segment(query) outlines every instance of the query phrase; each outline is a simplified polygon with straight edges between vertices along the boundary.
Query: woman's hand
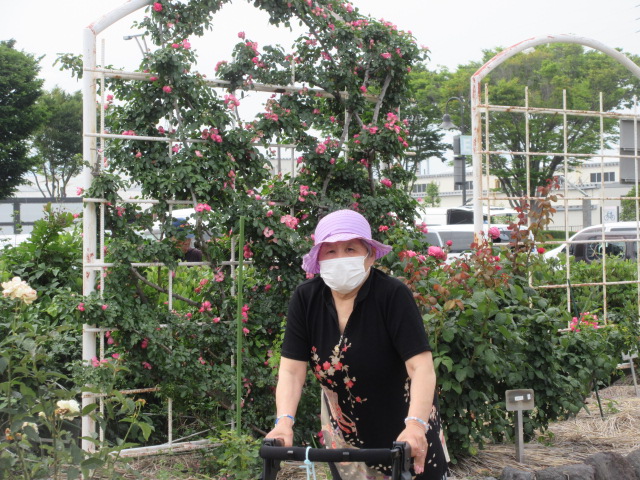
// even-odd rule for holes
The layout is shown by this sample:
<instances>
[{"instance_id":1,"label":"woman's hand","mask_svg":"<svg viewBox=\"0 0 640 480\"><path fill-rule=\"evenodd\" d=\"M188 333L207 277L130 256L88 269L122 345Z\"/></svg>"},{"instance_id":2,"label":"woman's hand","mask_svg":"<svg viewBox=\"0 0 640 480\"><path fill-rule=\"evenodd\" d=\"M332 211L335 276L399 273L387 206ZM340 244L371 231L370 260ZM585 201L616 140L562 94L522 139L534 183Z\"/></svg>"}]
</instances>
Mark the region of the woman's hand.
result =
<instances>
[{"instance_id":1,"label":"woman's hand","mask_svg":"<svg viewBox=\"0 0 640 480\"><path fill-rule=\"evenodd\" d=\"M428 445L427 444L424 427L417 422L415 423L408 421L405 428L398 437L396 441L409 443L411 450L411 455L414 459L414 470L416 474L420 474L424 472L424 466L427 454Z\"/></svg>"},{"instance_id":2,"label":"woman's hand","mask_svg":"<svg viewBox=\"0 0 640 480\"><path fill-rule=\"evenodd\" d=\"M280 419L275 427L267 434L265 438L270 438L281 439L284 447L289 447L293 445L293 422L288 418L285 417Z\"/></svg>"}]
</instances>

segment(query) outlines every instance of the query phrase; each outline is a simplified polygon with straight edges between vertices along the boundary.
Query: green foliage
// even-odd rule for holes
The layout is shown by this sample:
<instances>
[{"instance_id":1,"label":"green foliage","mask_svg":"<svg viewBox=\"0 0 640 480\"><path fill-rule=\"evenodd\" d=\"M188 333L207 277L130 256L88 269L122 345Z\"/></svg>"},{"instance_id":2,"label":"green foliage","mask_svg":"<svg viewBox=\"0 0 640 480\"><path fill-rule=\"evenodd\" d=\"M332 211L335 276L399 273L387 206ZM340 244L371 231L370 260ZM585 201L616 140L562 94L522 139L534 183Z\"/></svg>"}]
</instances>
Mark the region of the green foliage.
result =
<instances>
[{"instance_id":1,"label":"green foliage","mask_svg":"<svg viewBox=\"0 0 640 480\"><path fill-rule=\"evenodd\" d=\"M427 183L426 189L425 202L428 206L435 207L439 206L441 202L441 199L439 195L439 188L438 184L434 182Z\"/></svg>"},{"instance_id":2,"label":"green foliage","mask_svg":"<svg viewBox=\"0 0 640 480\"><path fill-rule=\"evenodd\" d=\"M53 297L57 289L69 289L80 294L82 281L80 273L82 266L81 254L82 238L79 233L74 227L74 218L71 213L55 210L51 204L47 204L44 208L44 217L34 223L33 229L29 239L15 248L5 248L0 257L0 276L8 277L19 276L39 291L40 295L46 294Z\"/></svg>"},{"instance_id":3,"label":"green foliage","mask_svg":"<svg viewBox=\"0 0 640 480\"><path fill-rule=\"evenodd\" d=\"M635 184L624 197L633 197L628 199L621 199L620 221L632 221L636 220L636 209L638 204L638 200L634 200L633 196L634 197L637 197Z\"/></svg>"},{"instance_id":4,"label":"green foliage","mask_svg":"<svg viewBox=\"0 0 640 480\"><path fill-rule=\"evenodd\" d=\"M43 195L57 198L66 197L66 188L70 179L79 174L82 167L82 93L78 91L70 95L57 87L41 96L38 104L42 111L44 123L36 132L33 138L34 162L34 173L44 176L45 182L42 186L38 181L38 186Z\"/></svg>"},{"instance_id":5,"label":"green foliage","mask_svg":"<svg viewBox=\"0 0 640 480\"><path fill-rule=\"evenodd\" d=\"M219 477L225 476L229 479L238 480L251 480L259 477L262 467L262 461L258 455L258 451L261 444L261 440L245 434L239 434L235 431L222 431L219 435L212 439L215 446L211 451L207 453L203 462L205 472L216 475Z\"/></svg>"},{"instance_id":6,"label":"green foliage","mask_svg":"<svg viewBox=\"0 0 640 480\"><path fill-rule=\"evenodd\" d=\"M529 387L535 391L536 407L524 420L525 437L532 438L536 430L544 431L550 422L576 414L583 406L584 400L596 383L609 383L621 355L637 344L638 326L633 315L626 315L627 306L615 300L609 313L611 325L605 328L586 327L575 331L567 329L571 316L556 290L538 290L529 286L529 274L536 284L553 284L560 273L540 255L531 253L549 221L553 184L540 190L539 208L533 213L521 209L520 225L512 225L512 241L507 249L482 239L472 247L473 253L444 266L437 259L437 252L429 250L426 257L407 250L417 247L395 233L392 241L407 248L390 257L392 271L401 273L424 312L424 320L432 344L440 394L441 413L449 450L455 458L476 453L486 442L511 440L512 420L505 413L505 390ZM635 306L635 289L617 293ZM532 217L531 227L526 228L527 213ZM623 277L630 273L625 267L624 271L614 268ZM590 268L593 276L593 267L585 264L585 271Z\"/></svg>"},{"instance_id":7,"label":"green foliage","mask_svg":"<svg viewBox=\"0 0 640 480\"><path fill-rule=\"evenodd\" d=\"M0 105L0 169L3 173L0 177L0 199L10 197L18 186L24 182L23 175L31 168L31 163L28 157L28 139L41 123L40 110L36 104L41 92L43 80L37 78L39 71L39 60L32 55L15 49L15 40L0 41L0 97L2 101Z\"/></svg>"}]
</instances>

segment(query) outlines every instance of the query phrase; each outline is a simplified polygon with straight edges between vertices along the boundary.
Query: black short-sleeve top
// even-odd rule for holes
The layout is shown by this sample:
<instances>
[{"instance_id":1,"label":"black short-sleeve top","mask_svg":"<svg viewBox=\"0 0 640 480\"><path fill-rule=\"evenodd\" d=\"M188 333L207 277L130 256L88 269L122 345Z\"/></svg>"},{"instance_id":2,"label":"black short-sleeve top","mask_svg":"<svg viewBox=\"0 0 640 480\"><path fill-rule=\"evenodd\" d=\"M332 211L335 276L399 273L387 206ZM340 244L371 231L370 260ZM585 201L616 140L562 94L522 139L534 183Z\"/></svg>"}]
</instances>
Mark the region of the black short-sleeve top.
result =
<instances>
[{"instance_id":1,"label":"black short-sleeve top","mask_svg":"<svg viewBox=\"0 0 640 480\"><path fill-rule=\"evenodd\" d=\"M374 268L358 292L352 313L342 335L339 330L338 319L331 292L319 276L301 284L295 291L290 301L284 340L282 347L282 357L307 362L324 389L337 399L339 415L334 426L340 429L345 439L350 445L360 448L389 448L403 429L409 402L409 384L405 361L420 353L431 350L419 310L408 287L398 280Z\"/></svg>"}]
</instances>

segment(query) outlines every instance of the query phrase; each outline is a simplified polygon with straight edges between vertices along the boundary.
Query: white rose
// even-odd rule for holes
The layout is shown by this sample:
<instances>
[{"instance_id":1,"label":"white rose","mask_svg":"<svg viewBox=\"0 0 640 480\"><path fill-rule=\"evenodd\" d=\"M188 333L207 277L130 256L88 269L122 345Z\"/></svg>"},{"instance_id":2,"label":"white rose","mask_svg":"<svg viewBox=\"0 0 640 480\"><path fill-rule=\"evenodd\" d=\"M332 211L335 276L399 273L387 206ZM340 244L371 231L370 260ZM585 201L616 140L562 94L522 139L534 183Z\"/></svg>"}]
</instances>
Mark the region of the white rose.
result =
<instances>
[{"instance_id":1,"label":"white rose","mask_svg":"<svg viewBox=\"0 0 640 480\"><path fill-rule=\"evenodd\" d=\"M37 292L33 289L24 281L18 277L14 277L11 281L2 283L3 292L3 296L23 301L26 304L31 304L37 297Z\"/></svg>"},{"instance_id":2,"label":"white rose","mask_svg":"<svg viewBox=\"0 0 640 480\"><path fill-rule=\"evenodd\" d=\"M8 297L15 298L15 297L14 293L16 289L22 282L20 278L18 277L14 277L11 281L2 283L3 292L3 296Z\"/></svg>"},{"instance_id":3,"label":"white rose","mask_svg":"<svg viewBox=\"0 0 640 480\"><path fill-rule=\"evenodd\" d=\"M61 400L56 403L57 407L55 414L61 415L65 418L70 419L74 417L79 415L80 411L80 406L76 400Z\"/></svg>"}]
</instances>

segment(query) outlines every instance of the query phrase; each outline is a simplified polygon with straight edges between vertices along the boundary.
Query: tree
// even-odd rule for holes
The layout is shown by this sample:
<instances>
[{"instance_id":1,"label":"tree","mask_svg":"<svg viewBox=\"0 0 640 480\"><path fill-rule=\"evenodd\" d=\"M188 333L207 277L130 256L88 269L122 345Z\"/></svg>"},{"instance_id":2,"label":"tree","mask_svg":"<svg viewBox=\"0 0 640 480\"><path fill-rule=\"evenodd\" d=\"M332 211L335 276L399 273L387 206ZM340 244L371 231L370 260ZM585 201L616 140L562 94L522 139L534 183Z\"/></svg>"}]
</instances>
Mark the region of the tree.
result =
<instances>
[{"instance_id":1,"label":"tree","mask_svg":"<svg viewBox=\"0 0 640 480\"><path fill-rule=\"evenodd\" d=\"M620 221L631 221L636 220L636 204L638 201L632 198L637 196L635 185L630 190L624 197L632 197L628 199L622 199L621 202Z\"/></svg>"},{"instance_id":2,"label":"tree","mask_svg":"<svg viewBox=\"0 0 640 480\"><path fill-rule=\"evenodd\" d=\"M43 112L44 122L33 138L33 147L35 151L33 172L38 187L44 197L66 198L66 187L70 179L79 173L82 167L82 96L80 91L70 94L56 87L51 92L47 92L40 98L39 103ZM36 174L44 176L44 185L40 185Z\"/></svg>"},{"instance_id":3,"label":"tree","mask_svg":"<svg viewBox=\"0 0 640 480\"><path fill-rule=\"evenodd\" d=\"M438 184L432 181L427 184L426 188L425 201L428 205L432 207L436 207L440 205L441 201L439 194L439 188Z\"/></svg>"},{"instance_id":4,"label":"tree","mask_svg":"<svg viewBox=\"0 0 640 480\"><path fill-rule=\"evenodd\" d=\"M28 139L41 123L40 110L36 103L41 94L42 80L37 78L40 69L38 60L32 55L14 49L15 40L0 41L0 172L0 198L6 198L12 195L17 186L25 182L23 175L31 168L31 161L28 156Z\"/></svg>"},{"instance_id":5,"label":"tree","mask_svg":"<svg viewBox=\"0 0 640 480\"><path fill-rule=\"evenodd\" d=\"M603 53L571 44L539 45L533 52L518 54L498 67L487 77L489 101L492 105L525 106L525 88L528 88L529 106L559 109L563 104L563 90L566 90L567 109L600 111L599 92L603 92L603 111L610 111L629 106L634 92L640 83L627 69ZM517 112L492 112L490 116L490 135L489 142L492 151L525 152L564 152L563 116L531 113L528 121L529 144L526 143L525 115ZM456 72L443 71L432 73L431 83L435 86L431 93L442 106L452 96L469 98L469 81L472 74L501 49L485 51L482 62L474 62L458 67ZM527 158L524 154L491 155L490 165L491 173L497 176L502 190L510 197L526 196L527 188L526 176ZM600 150L599 118L574 115L567 115L567 151L580 154L593 154ZM564 159L563 155L536 155L529 158L530 190L534 196L536 189L556 174ZM605 149L609 146L610 137L617 132L617 121L604 120ZM460 121L456 108L449 112L455 124ZM580 160L572 157L570 166L578 165ZM469 125L470 119L466 117L464 124Z\"/></svg>"}]
</instances>

